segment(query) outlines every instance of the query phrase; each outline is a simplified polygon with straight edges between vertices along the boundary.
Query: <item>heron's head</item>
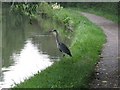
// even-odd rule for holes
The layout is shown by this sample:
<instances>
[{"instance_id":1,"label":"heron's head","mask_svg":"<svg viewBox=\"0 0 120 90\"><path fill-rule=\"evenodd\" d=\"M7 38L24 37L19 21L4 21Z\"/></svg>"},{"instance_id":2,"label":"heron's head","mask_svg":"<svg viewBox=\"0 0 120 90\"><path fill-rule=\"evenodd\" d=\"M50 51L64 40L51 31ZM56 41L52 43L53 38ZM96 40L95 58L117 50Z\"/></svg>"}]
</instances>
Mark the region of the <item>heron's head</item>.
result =
<instances>
[{"instance_id":1,"label":"heron's head","mask_svg":"<svg viewBox=\"0 0 120 90\"><path fill-rule=\"evenodd\" d=\"M49 31L49 33L54 33L52 34L56 35L58 34L57 30L54 29L54 30Z\"/></svg>"}]
</instances>

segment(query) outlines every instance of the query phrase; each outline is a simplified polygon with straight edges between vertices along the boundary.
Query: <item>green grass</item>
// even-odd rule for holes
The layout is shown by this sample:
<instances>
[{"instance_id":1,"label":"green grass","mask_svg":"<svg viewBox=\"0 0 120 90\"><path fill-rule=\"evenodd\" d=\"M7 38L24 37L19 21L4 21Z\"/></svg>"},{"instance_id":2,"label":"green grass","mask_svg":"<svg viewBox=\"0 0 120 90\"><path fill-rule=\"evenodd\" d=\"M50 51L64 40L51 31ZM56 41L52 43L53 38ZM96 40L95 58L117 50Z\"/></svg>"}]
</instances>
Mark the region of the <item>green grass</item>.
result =
<instances>
[{"instance_id":1,"label":"green grass","mask_svg":"<svg viewBox=\"0 0 120 90\"><path fill-rule=\"evenodd\" d=\"M118 23L118 15L115 15L115 14L111 12L111 14L101 10L98 10L94 8L92 9L87 10L83 9L79 9L82 11L92 13L106 18L107 19L111 20L116 23Z\"/></svg>"},{"instance_id":2,"label":"green grass","mask_svg":"<svg viewBox=\"0 0 120 90\"><path fill-rule=\"evenodd\" d=\"M92 13L106 18L107 19L111 20L116 23L119 23L120 21L120 19L118 17L118 11L117 7L118 3L103 3L102 5L98 5L102 3L98 3L95 5L91 6L87 5L89 6L83 4L83 6L79 7L79 9L80 11Z\"/></svg>"},{"instance_id":3,"label":"green grass","mask_svg":"<svg viewBox=\"0 0 120 90\"><path fill-rule=\"evenodd\" d=\"M70 9L63 9L53 13L57 14L57 19L58 17L61 22L66 15L72 19L74 26L74 31L70 33L73 36L71 42L70 49L72 53L73 57L65 56L63 59L63 56L59 62L55 62L54 64L43 71L34 75L34 76L25 81L20 83L21 84L17 84L14 88L75 88L87 88L89 87L88 83L89 83L92 77L92 75L94 71L95 66L99 59L99 54L102 48L103 43L105 43L105 36L100 28L96 26L85 18L86 17L80 16L80 12ZM60 33L64 35L63 31L61 29Z\"/></svg>"}]
</instances>

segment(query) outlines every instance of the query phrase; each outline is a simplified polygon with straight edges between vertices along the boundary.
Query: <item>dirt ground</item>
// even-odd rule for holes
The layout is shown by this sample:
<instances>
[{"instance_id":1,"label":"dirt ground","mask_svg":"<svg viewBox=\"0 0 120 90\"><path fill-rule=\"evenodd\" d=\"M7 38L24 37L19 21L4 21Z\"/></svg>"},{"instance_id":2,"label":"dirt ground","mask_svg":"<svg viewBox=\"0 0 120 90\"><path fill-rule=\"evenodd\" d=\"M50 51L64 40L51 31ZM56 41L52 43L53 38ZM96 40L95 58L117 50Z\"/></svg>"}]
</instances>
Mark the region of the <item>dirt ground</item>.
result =
<instances>
[{"instance_id":1,"label":"dirt ground","mask_svg":"<svg viewBox=\"0 0 120 90\"><path fill-rule=\"evenodd\" d=\"M119 79L118 70L118 57L119 59L118 54L118 24L116 24L111 21L99 16L93 15L95 14L85 13L83 11L82 15L83 15L89 19L89 20L97 25L102 28L102 29L106 36L107 40L107 41L104 46L100 57L101 57L101 58L97 65L96 64L95 72L95 76L94 80L90 83L90 87L93 88L114 88L118 87L118 77Z\"/></svg>"}]
</instances>

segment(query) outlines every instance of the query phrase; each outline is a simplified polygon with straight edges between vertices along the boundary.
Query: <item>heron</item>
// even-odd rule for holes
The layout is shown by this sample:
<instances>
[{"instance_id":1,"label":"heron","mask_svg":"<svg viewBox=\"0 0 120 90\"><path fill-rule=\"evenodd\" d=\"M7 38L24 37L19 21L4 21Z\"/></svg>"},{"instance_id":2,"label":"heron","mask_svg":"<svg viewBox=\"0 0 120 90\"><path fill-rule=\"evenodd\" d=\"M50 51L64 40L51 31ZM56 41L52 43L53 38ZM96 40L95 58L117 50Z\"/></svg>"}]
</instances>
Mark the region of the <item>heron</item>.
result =
<instances>
[{"instance_id":1,"label":"heron","mask_svg":"<svg viewBox=\"0 0 120 90\"><path fill-rule=\"evenodd\" d=\"M52 33L51 32L55 35L57 47L60 51L61 53L62 51L63 55L64 57L66 53L68 55L71 57L72 57L72 55L70 51L67 46L63 43L59 41L58 34L57 30L52 30L48 32Z\"/></svg>"}]
</instances>

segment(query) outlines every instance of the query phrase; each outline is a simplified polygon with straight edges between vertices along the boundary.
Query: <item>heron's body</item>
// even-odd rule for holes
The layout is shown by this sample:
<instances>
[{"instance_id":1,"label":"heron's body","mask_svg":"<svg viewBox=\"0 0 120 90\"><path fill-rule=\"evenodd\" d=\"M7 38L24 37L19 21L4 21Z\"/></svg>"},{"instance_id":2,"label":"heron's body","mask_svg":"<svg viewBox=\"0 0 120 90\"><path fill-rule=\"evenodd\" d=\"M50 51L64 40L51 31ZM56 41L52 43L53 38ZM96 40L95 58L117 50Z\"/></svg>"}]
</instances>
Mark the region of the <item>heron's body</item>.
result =
<instances>
[{"instance_id":1,"label":"heron's body","mask_svg":"<svg viewBox=\"0 0 120 90\"><path fill-rule=\"evenodd\" d=\"M59 50L62 52L67 54L72 57L70 50L69 50L65 44L61 43L59 43Z\"/></svg>"},{"instance_id":2,"label":"heron's body","mask_svg":"<svg viewBox=\"0 0 120 90\"><path fill-rule=\"evenodd\" d=\"M60 42L58 38L58 34L57 30L53 30L50 32L54 32L55 37L56 39L56 43L59 50L63 53L67 54L72 57L71 53L67 46L63 43Z\"/></svg>"}]
</instances>

